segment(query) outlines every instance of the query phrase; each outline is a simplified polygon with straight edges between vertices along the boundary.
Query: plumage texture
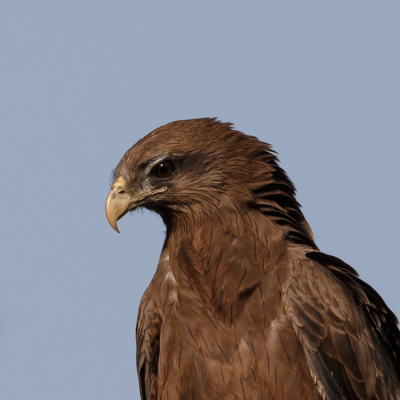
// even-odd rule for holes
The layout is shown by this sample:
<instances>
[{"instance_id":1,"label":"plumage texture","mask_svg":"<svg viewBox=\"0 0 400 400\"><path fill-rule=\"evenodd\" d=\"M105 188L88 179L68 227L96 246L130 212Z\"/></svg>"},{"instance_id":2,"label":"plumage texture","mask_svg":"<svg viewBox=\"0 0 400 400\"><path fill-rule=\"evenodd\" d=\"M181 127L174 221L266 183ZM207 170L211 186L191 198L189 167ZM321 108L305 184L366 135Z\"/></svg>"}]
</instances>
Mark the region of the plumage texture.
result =
<instances>
[{"instance_id":1,"label":"plumage texture","mask_svg":"<svg viewBox=\"0 0 400 400\"><path fill-rule=\"evenodd\" d=\"M381 400L400 399L400 336L397 319L379 295L358 277L356 271L339 259L320 252L296 199L294 186L278 163L277 157L269 145L235 130L228 124L205 118L173 122L152 132L126 152L115 171L115 178L122 177L129 195L165 187L165 191L148 197L138 205L160 213L168 230L156 273L141 301L137 325L137 366L142 400L213 399L283 400L296 399L377 399ZM175 167L173 174L165 179L154 176L153 167L162 160L169 160Z\"/></svg>"}]
</instances>

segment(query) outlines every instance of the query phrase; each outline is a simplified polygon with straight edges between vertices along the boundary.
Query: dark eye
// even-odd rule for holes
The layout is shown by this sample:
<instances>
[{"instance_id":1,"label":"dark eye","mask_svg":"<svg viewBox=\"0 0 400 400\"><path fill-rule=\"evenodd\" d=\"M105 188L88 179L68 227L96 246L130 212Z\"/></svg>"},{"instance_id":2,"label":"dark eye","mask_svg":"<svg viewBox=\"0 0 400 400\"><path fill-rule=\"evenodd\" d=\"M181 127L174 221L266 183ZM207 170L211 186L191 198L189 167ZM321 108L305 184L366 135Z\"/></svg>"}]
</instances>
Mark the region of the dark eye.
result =
<instances>
[{"instance_id":1,"label":"dark eye","mask_svg":"<svg viewBox=\"0 0 400 400\"><path fill-rule=\"evenodd\" d=\"M171 176L174 171L174 164L170 161L166 160L161 162L154 167L152 173L159 178L166 178L170 176Z\"/></svg>"}]
</instances>

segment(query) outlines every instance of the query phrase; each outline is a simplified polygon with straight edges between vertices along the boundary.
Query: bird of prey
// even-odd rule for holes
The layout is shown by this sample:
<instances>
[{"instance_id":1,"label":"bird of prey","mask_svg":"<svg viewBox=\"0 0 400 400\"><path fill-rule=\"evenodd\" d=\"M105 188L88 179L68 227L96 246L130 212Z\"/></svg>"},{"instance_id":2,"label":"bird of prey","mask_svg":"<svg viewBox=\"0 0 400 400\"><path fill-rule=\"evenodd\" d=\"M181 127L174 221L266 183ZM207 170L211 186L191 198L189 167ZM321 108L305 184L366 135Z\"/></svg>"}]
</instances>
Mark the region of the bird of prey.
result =
<instances>
[{"instance_id":1,"label":"bird of prey","mask_svg":"<svg viewBox=\"0 0 400 400\"><path fill-rule=\"evenodd\" d=\"M400 399L400 335L397 318L377 292L361 279L353 268L338 258L321 252L316 245L310 228L296 199L294 186L280 165L271 146L236 130L230 124L207 118L171 122L151 132L126 152L116 168L114 182L106 201L106 215L111 226L118 231L117 220L136 207L144 207L160 214L166 226L166 237L156 272L140 303L137 325L137 367L142 400L277 400L308 399L345 400L366 399L389 400Z\"/></svg>"}]
</instances>

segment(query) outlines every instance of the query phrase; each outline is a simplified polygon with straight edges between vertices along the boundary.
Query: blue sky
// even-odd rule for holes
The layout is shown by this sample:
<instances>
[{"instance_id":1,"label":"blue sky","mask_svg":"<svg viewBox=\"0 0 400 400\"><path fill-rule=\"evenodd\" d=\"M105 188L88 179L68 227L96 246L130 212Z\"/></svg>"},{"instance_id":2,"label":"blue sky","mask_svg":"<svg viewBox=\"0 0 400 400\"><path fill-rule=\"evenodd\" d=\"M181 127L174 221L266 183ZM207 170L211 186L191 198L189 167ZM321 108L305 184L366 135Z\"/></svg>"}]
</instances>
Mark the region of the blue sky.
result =
<instances>
[{"instance_id":1,"label":"blue sky","mask_svg":"<svg viewBox=\"0 0 400 400\"><path fill-rule=\"evenodd\" d=\"M119 224L121 236L109 227L103 211L112 171L126 150L149 131L172 120L210 116L234 123L236 128L272 144L298 191L298 197L321 249L350 263L366 281L375 287L394 311L400 316L399 293L400 157L400 4L396 2L270 2L206 1L198 2L108 1L22 1L16 0L0 4L0 176L2 189L0 243L2 260L0 270L0 384L3 400L138 399L135 359L135 323L140 298L155 271L165 232L160 218L146 211L127 216Z\"/></svg>"}]
</instances>

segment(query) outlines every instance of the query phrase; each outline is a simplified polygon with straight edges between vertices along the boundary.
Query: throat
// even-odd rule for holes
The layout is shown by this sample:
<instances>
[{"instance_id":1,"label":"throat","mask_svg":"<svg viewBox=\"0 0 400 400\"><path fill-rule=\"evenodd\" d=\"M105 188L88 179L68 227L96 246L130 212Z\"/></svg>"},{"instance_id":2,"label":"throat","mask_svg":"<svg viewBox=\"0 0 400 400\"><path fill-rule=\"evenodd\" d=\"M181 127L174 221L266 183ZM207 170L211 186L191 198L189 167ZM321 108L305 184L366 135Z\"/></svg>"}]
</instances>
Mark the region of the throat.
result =
<instances>
[{"instance_id":1,"label":"throat","mask_svg":"<svg viewBox=\"0 0 400 400\"><path fill-rule=\"evenodd\" d=\"M286 242L282 240L284 233L281 228L265 218L256 219L250 214L236 214L227 219L219 220L211 219L191 220L192 226L188 227L184 224L174 226L178 229L168 233L166 243L174 275L177 279L180 290L188 290L202 302L214 308L217 313L229 314L229 308L233 303L251 296L258 286L260 281L267 271L272 269L278 256L283 258L286 251ZM274 261L270 258L274 254Z\"/></svg>"}]
</instances>

